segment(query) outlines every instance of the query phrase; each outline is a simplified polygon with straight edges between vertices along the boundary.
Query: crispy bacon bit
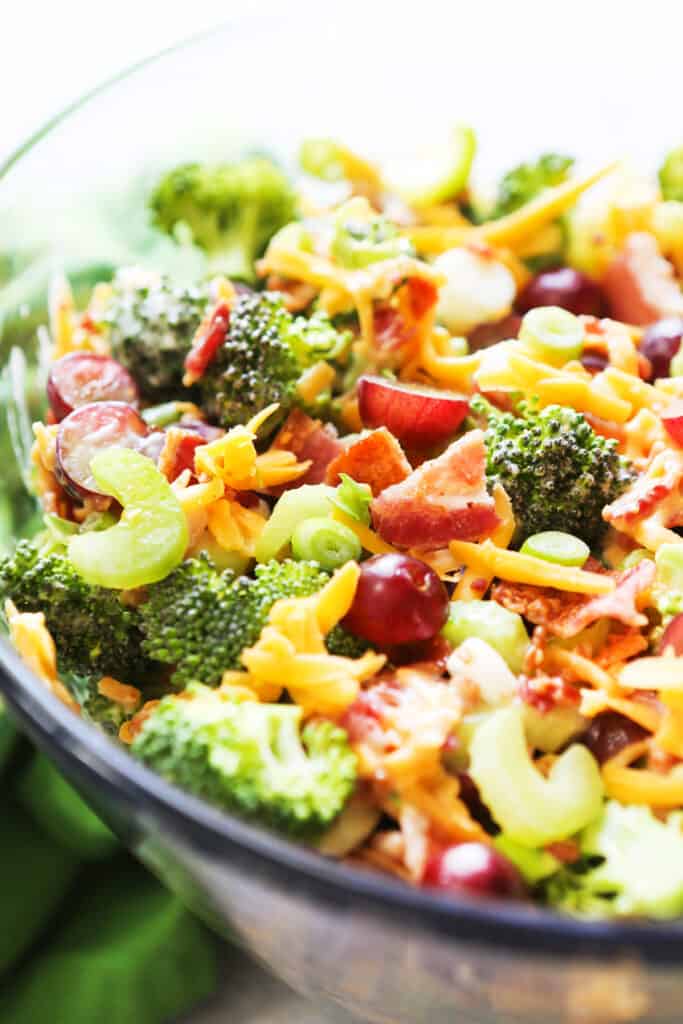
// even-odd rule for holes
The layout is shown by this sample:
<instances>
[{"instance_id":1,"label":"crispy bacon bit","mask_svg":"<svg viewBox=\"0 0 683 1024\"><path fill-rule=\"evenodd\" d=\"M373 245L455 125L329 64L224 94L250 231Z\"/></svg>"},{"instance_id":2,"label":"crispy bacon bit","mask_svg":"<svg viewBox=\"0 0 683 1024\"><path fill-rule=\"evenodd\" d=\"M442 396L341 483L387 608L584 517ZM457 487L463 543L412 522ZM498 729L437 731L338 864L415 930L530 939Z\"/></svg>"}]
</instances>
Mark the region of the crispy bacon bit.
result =
<instances>
[{"instance_id":1,"label":"crispy bacon bit","mask_svg":"<svg viewBox=\"0 0 683 1024\"><path fill-rule=\"evenodd\" d=\"M609 669L647 650L648 646L648 639L636 627L629 627L625 632L613 633L608 637L601 651L595 660L602 668Z\"/></svg>"},{"instance_id":2,"label":"crispy bacon bit","mask_svg":"<svg viewBox=\"0 0 683 1024\"><path fill-rule=\"evenodd\" d=\"M229 327L230 313L230 308L226 300L220 300L200 324L193 339L192 347L185 360L185 376L183 382L188 387L195 383L201 378L221 346L225 341Z\"/></svg>"},{"instance_id":3,"label":"crispy bacon bit","mask_svg":"<svg viewBox=\"0 0 683 1024\"><path fill-rule=\"evenodd\" d=\"M310 417L300 409L295 409L289 415L273 442L271 450L284 450L292 452L299 463L310 461L310 466L304 475L288 483L271 489L269 493L278 496L285 490L305 484L320 484L325 478L327 469L342 451L342 446L333 427Z\"/></svg>"},{"instance_id":4,"label":"crispy bacon bit","mask_svg":"<svg viewBox=\"0 0 683 1024\"><path fill-rule=\"evenodd\" d=\"M673 266L662 257L658 244L654 236L648 232L635 232L627 238L624 248L608 269L601 283L609 301L613 317L623 322L638 325L646 325L665 317L683 314L683 295L676 280Z\"/></svg>"},{"instance_id":5,"label":"crispy bacon bit","mask_svg":"<svg viewBox=\"0 0 683 1024\"><path fill-rule=\"evenodd\" d=\"M206 440L198 434L178 427L170 427L165 432L165 441L159 457L158 468L166 477L169 482L173 482L187 469L190 473L190 482L195 483L197 479L194 470L194 460L196 449L206 444Z\"/></svg>"},{"instance_id":6,"label":"crispy bacon bit","mask_svg":"<svg viewBox=\"0 0 683 1024\"><path fill-rule=\"evenodd\" d=\"M328 466L325 476L325 482L333 486L339 483L341 473L345 473L358 482L368 484L375 498L386 489L403 481L411 474L412 469L398 441L384 426L366 434L340 453Z\"/></svg>"},{"instance_id":7,"label":"crispy bacon bit","mask_svg":"<svg viewBox=\"0 0 683 1024\"><path fill-rule=\"evenodd\" d=\"M622 573L608 573L615 579L616 587L611 594L595 597L561 592L551 588L544 588L531 585L502 582L495 584L492 590L492 598L510 610L518 613L534 624L546 626L549 632L564 639L573 637L601 618L610 618L622 622L625 626L641 627L647 624L647 618L637 608L638 599L643 592L649 589L655 577L655 564L650 560L644 560L636 566Z\"/></svg>"},{"instance_id":8,"label":"crispy bacon bit","mask_svg":"<svg viewBox=\"0 0 683 1024\"><path fill-rule=\"evenodd\" d=\"M517 693L524 702L544 715L560 707L577 707L580 703L580 695L578 689L560 676L539 675L531 679L526 678L522 679Z\"/></svg>"},{"instance_id":9,"label":"crispy bacon bit","mask_svg":"<svg viewBox=\"0 0 683 1024\"><path fill-rule=\"evenodd\" d=\"M603 510L603 518L617 529L629 533L635 524L656 514L658 521L665 527L683 525L683 452L672 448L656 455L648 467L623 494Z\"/></svg>"},{"instance_id":10,"label":"crispy bacon bit","mask_svg":"<svg viewBox=\"0 0 683 1024\"><path fill-rule=\"evenodd\" d=\"M384 490L371 506L374 527L383 539L398 546L432 549L447 545L452 540L476 540L490 533L499 523L493 500L486 490L484 436L482 430L474 430L455 442L438 458L424 463L402 482Z\"/></svg>"},{"instance_id":11,"label":"crispy bacon bit","mask_svg":"<svg viewBox=\"0 0 683 1024\"><path fill-rule=\"evenodd\" d=\"M373 315L374 341L377 348L389 352L413 345L418 339L420 321L431 311L438 299L438 290L432 281L419 277L413 277L400 286L390 301L376 303Z\"/></svg>"}]
</instances>

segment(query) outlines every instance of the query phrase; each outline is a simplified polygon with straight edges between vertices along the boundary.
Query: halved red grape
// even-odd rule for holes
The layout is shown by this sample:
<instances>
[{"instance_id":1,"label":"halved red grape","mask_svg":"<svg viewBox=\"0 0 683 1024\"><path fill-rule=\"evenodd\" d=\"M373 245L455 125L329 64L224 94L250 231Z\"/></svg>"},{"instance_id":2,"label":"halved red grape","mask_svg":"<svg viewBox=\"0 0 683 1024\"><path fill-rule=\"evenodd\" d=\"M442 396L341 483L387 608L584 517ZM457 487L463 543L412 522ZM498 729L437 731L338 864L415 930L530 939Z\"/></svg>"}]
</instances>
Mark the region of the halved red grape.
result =
<instances>
[{"instance_id":1,"label":"halved red grape","mask_svg":"<svg viewBox=\"0 0 683 1024\"><path fill-rule=\"evenodd\" d=\"M646 734L645 730L635 722L617 712L607 711L596 716L580 740L590 751L599 763L603 763L609 760L626 747L644 738Z\"/></svg>"},{"instance_id":2,"label":"halved red grape","mask_svg":"<svg viewBox=\"0 0 683 1024\"><path fill-rule=\"evenodd\" d=\"M81 407L71 413L61 422L57 436L56 450L57 460L56 473L61 483L73 496L80 497L102 494L95 482L90 469L91 460L98 451L111 447L122 447L138 449L150 433L148 426L132 406L122 402L96 402Z\"/></svg>"},{"instance_id":3,"label":"halved red grape","mask_svg":"<svg viewBox=\"0 0 683 1024\"><path fill-rule=\"evenodd\" d=\"M494 848L479 842L466 842L450 846L432 855L428 861L423 881L425 885L437 888L451 893L488 898L523 899L527 894L527 888L521 875L514 864Z\"/></svg>"},{"instance_id":4,"label":"halved red grape","mask_svg":"<svg viewBox=\"0 0 683 1024\"><path fill-rule=\"evenodd\" d=\"M584 314L601 317L605 312L605 300L600 286L585 274L568 267L541 272L531 280L522 291L516 300L515 307L521 314L540 306L558 306L577 315Z\"/></svg>"},{"instance_id":5,"label":"halved red grape","mask_svg":"<svg viewBox=\"0 0 683 1024\"><path fill-rule=\"evenodd\" d=\"M57 421L61 421L75 409L94 402L105 401L119 401L136 406L138 399L138 390L135 382L127 370L115 360L107 356L83 352L73 352L59 359L50 368L47 383L47 395L50 406Z\"/></svg>"},{"instance_id":6,"label":"halved red grape","mask_svg":"<svg viewBox=\"0 0 683 1024\"><path fill-rule=\"evenodd\" d=\"M679 445L683 445L683 400L679 399L673 402L661 414L661 420L669 436Z\"/></svg>"},{"instance_id":7,"label":"halved red grape","mask_svg":"<svg viewBox=\"0 0 683 1024\"><path fill-rule=\"evenodd\" d=\"M679 613L672 618L662 634L658 647L658 652L661 654L671 647L676 656L683 656L683 613Z\"/></svg>"},{"instance_id":8,"label":"halved red grape","mask_svg":"<svg viewBox=\"0 0 683 1024\"><path fill-rule=\"evenodd\" d=\"M418 559L402 554L376 555L362 563L360 577L352 606L343 623L353 633L380 647L414 643L434 636L444 626L448 613L449 598L445 587L434 570Z\"/></svg>"},{"instance_id":9,"label":"halved red grape","mask_svg":"<svg viewBox=\"0 0 683 1024\"><path fill-rule=\"evenodd\" d=\"M640 352L648 359L651 367L650 380L669 376L671 360L678 353L683 337L683 318L675 317L668 317L654 323L645 330L639 345Z\"/></svg>"},{"instance_id":10,"label":"halved red grape","mask_svg":"<svg viewBox=\"0 0 683 1024\"><path fill-rule=\"evenodd\" d=\"M364 426L371 428L385 427L406 446L417 448L431 446L446 440L454 434L469 411L468 399L458 394L415 386L408 386L380 377L365 375L358 382L359 413Z\"/></svg>"}]
</instances>

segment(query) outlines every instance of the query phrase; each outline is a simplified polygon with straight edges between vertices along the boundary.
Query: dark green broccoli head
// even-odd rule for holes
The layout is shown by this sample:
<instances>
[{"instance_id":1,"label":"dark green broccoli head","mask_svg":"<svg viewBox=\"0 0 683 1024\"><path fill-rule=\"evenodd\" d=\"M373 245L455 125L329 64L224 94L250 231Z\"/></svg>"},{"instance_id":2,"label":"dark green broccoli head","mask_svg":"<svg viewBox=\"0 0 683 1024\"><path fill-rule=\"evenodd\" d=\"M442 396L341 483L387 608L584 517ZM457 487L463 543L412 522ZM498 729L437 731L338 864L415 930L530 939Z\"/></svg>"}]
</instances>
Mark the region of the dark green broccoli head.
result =
<instances>
[{"instance_id":1,"label":"dark green broccoli head","mask_svg":"<svg viewBox=\"0 0 683 1024\"><path fill-rule=\"evenodd\" d=\"M315 836L331 823L343 807L355 784L356 760L345 731L328 721L314 721L301 730L302 709L296 706L231 701L219 692L195 683L184 694L164 698L143 725L132 746L132 752L168 780L216 804L295 835Z\"/></svg>"},{"instance_id":2,"label":"dark green broccoli head","mask_svg":"<svg viewBox=\"0 0 683 1024\"><path fill-rule=\"evenodd\" d=\"M206 285L189 288L176 288L164 279L148 283L138 283L124 276L115 281L112 299L107 311L105 321L109 329L108 336L113 355L130 371L144 397L152 402L160 402L187 393L183 386L184 362L191 346L193 336L211 303Z\"/></svg>"},{"instance_id":3,"label":"dark green broccoli head","mask_svg":"<svg viewBox=\"0 0 683 1024\"><path fill-rule=\"evenodd\" d=\"M293 320L279 298L271 293L239 295L231 311L229 331L225 341L200 380L201 403L208 416L226 428L242 423L272 403L279 403L281 419L291 406L294 398L295 384L300 372L296 357L286 338ZM270 421L268 427L272 430L276 424Z\"/></svg>"},{"instance_id":4,"label":"dark green broccoli head","mask_svg":"<svg viewBox=\"0 0 683 1024\"><path fill-rule=\"evenodd\" d=\"M160 229L171 235L188 228L195 244L206 252L211 268L228 276L250 281L255 278L254 262L263 252L272 236L296 217L297 207L296 195L286 175L271 161L263 157L252 156L233 163L210 165L191 163L174 168L162 178L151 196L150 203L154 221Z\"/></svg>"},{"instance_id":5,"label":"dark green broccoli head","mask_svg":"<svg viewBox=\"0 0 683 1024\"><path fill-rule=\"evenodd\" d=\"M21 541L13 554L0 561L0 605L10 598L20 611L43 612L56 646L60 672L92 676L98 679L106 675L137 684L149 669L140 647L141 641L136 610L123 605L118 592L88 585L79 575L65 556L57 553L43 554L27 541Z\"/></svg>"},{"instance_id":6,"label":"dark green broccoli head","mask_svg":"<svg viewBox=\"0 0 683 1024\"><path fill-rule=\"evenodd\" d=\"M493 216L497 218L514 211L533 199L545 188L560 184L565 180L574 163L574 159L565 155L553 153L542 154L535 162L520 164L506 173L500 181L496 203Z\"/></svg>"},{"instance_id":7,"label":"dark green broccoli head","mask_svg":"<svg viewBox=\"0 0 683 1024\"><path fill-rule=\"evenodd\" d=\"M196 680L211 685L219 684L223 671L240 668L243 649L254 644L267 620L272 605L281 598L308 596L318 591L329 578L315 563L287 561L281 563L273 561L257 567L254 578L237 577L229 569L219 574L206 556L194 560L188 560L161 582L150 587L148 600L141 608L142 623L146 638L143 647L149 657L176 667L171 681L179 687Z\"/></svg>"},{"instance_id":8,"label":"dark green broccoli head","mask_svg":"<svg viewBox=\"0 0 683 1024\"><path fill-rule=\"evenodd\" d=\"M171 681L179 687L194 681L217 686L224 671L241 668L241 652L258 640L273 605L278 599L309 596L320 590L330 578L315 562L286 560L282 562L270 561L256 567L254 577L237 577L229 569L219 573L203 554L199 559L186 561L165 579L149 588L147 601L140 610L145 639L142 647L151 659L176 667ZM336 626L327 640L331 653L352 657L360 656L368 647Z\"/></svg>"},{"instance_id":9,"label":"dark green broccoli head","mask_svg":"<svg viewBox=\"0 0 683 1024\"><path fill-rule=\"evenodd\" d=\"M486 434L487 474L490 482L500 482L510 497L517 522L519 539L547 530L559 530L574 534L593 546L600 538L606 526L602 518L602 509L622 492L632 479L632 473L627 463L617 454L617 442L603 438L595 433L583 415L569 408L553 405L539 411L527 403L520 403L520 417L509 413L502 414L488 407L489 416ZM474 401L475 412L481 411L485 403Z\"/></svg>"}]
</instances>

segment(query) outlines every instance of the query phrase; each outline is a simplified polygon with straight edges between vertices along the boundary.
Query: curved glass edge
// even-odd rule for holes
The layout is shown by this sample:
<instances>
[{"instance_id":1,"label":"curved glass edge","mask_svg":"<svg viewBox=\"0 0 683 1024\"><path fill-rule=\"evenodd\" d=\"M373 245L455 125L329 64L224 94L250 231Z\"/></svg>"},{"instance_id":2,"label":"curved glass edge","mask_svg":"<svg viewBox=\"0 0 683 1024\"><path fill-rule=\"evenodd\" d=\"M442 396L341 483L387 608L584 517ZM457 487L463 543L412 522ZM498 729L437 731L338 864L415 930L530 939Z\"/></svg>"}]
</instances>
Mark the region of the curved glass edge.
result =
<instances>
[{"instance_id":1,"label":"curved glass edge","mask_svg":"<svg viewBox=\"0 0 683 1024\"><path fill-rule=\"evenodd\" d=\"M409 887L387 877L370 875L333 861L267 831L214 808L166 782L64 706L24 664L6 640L0 638L0 688L9 706L32 725L47 749L58 746L62 759L70 761L78 775L94 777L99 785L149 811L162 825L205 853L224 855L232 843L263 859L272 870L293 872L323 898L331 896L341 902L355 899L367 906L370 900L377 913L397 917L405 923L407 913L415 926L490 946L559 956L610 959L630 951L651 964L680 964L683 923L643 923L577 920L531 906L497 902L476 904Z\"/></svg>"}]
</instances>

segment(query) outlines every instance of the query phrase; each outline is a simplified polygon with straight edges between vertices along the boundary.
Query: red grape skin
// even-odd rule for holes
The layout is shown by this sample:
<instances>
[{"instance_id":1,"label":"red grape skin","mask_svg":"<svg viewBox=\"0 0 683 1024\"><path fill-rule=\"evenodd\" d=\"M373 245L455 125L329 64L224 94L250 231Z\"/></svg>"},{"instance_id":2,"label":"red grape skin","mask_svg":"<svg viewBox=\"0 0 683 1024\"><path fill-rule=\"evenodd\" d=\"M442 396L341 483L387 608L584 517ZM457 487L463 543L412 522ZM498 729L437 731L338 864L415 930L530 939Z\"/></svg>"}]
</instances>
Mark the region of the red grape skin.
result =
<instances>
[{"instance_id":1,"label":"red grape skin","mask_svg":"<svg viewBox=\"0 0 683 1024\"><path fill-rule=\"evenodd\" d=\"M432 855L428 860L423 880L425 885L452 893L487 898L522 899L527 896L527 888L517 868L505 857L491 846L477 842L468 842L450 846Z\"/></svg>"},{"instance_id":2,"label":"red grape skin","mask_svg":"<svg viewBox=\"0 0 683 1024\"><path fill-rule=\"evenodd\" d=\"M670 317L658 321L651 325L644 331L639 347L641 353L649 360L651 368L650 380L669 376L671 359L678 353L683 335L683 318Z\"/></svg>"},{"instance_id":3,"label":"red grape skin","mask_svg":"<svg viewBox=\"0 0 683 1024\"><path fill-rule=\"evenodd\" d=\"M136 407L138 399L138 391L134 380L121 364L107 356L84 352L73 352L59 359L51 366L47 382L47 395L50 406L57 421L61 421L75 409L93 402L111 400L125 402Z\"/></svg>"},{"instance_id":4,"label":"red grape skin","mask_svg":"<svg viewBox=\"0 0 683 1024\"><path fill-rule=\"evenodd\" d=\"M581 741L590 751L599 763L603 763L613 757L626 747L644 738L646 731L636 723L617 712L608 711L595 716Z\"/></svg>"},{"instance_id":5,"label":"red grape skin","mask_svg":"<svg viewBox=\"0 0 683 1024\"><path fill-rule=\"evenodd\" d=\"M448 613L449 598L445 586L434 571L421 560L402 554L376 555L362 563L357 589L352 606L344 621L345 627L379 647L413 643L433 637L445 623Z\"/></svg>"},{"instance_id":6,"label":"red grape skin","mask_svg":"<svg viewBox=\"0 0 683 1024\"><path fill-rule=\"evenodd\" d=\"M674 654L679 657L683 655L683 612L672 617L672 618L665 629L659 642L658 653L662 654L669 648L673 648Z\"/></svg>"},{"instance_id":7,"label":"red grape skin","mask_svg":"<svg viewBox=\"0 0 683 1024\"><path fill-rule=\"evenodd\" d=\"M559 306L577 315L584 314L600 317L605 314L605 300L600 286L585 274L568 267L538 273L527 285L518 296L515 306L518 312L523 313L540 306Z\"/></svg>"},{"instance_id":8,"label":"red grape skin","mask_svg":"<svg viewBox=\"0 0 683 1024\"><path fill-rule=\"evenodd\" d=\"M103 494L98 489L91 474L90 465L93 456L100 450L113 446L139 449L144 440L150 436L149 428L132 406L122 402L96 402L76 409L59 424L56 447L56 475L67 491L73 496L79 498Z\"/></svg>"}]
</instances>

